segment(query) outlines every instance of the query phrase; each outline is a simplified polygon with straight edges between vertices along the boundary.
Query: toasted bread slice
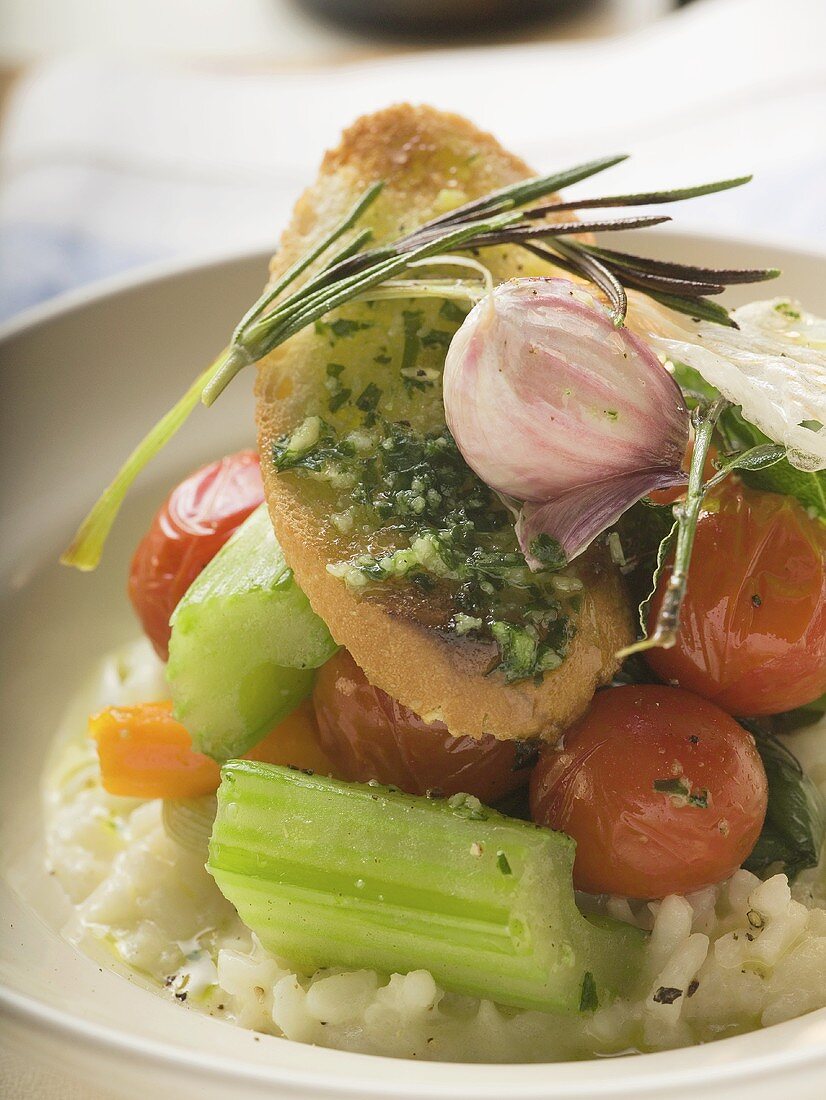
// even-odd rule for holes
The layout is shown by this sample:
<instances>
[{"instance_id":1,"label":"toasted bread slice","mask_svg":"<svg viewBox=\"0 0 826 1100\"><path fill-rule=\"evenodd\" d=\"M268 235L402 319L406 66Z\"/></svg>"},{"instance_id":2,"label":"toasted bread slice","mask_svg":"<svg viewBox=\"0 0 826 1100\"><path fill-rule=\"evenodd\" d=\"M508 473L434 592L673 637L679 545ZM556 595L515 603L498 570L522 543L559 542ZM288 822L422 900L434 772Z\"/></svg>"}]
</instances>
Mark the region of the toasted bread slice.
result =
<instances>
[{"instance_id":1,"label":"toasted bread slice","mask_svg":"<svg viewBox=\"0 0 826 1100\"><path fill-rule=\"evenodd\" d=\"M439 300L351 304L313 329L299 333L260 364L257 386L259 441L268 503L275 530L298 581L337 642L347 648L372 682L428 721L442 720L455 735L554 739L584 711L596 688L610 679L617 667L615 652L633 638L629 606L618 571L599 550L577 561L575 573L584 586L576 610L567 609L576 630L561 667L540 677L508 683L498 665L496 644L471 632L461 636L450 629L450 593L423 591L414 583L385 582L355 590L327 568L368 553L389 553L408 544L389 518L382 529L367 530L346 506L353 489L346 477L324 478L322 471L277 471L271 457L275 445L315 415L334 425L337 432L361 432L372 404L359 399L370 385L380 417L423 433L444 427L440 379L446 344L458 322ZM270 268L275 279L339 220L369 183L384 179L384 191L364 219L378 241L392 239L460 203L531 175L526 165L464 119L428 108L400 105L358 120L343 136L340 146L326 155L317 180L300 199ZM497 279L549 271L513 248L488 248L482 257Z\"/></svg>"}]
</instances>

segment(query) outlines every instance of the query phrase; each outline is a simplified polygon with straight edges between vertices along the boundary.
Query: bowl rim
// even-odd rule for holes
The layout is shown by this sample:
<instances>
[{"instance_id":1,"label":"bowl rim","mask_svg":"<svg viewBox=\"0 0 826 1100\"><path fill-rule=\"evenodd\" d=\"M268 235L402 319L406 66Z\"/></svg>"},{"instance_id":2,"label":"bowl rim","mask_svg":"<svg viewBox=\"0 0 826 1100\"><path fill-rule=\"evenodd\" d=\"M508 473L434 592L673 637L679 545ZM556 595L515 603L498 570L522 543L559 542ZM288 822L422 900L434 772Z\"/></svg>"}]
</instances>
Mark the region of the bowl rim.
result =
<instances>
[{"instance_id":1,"label":"bowl rim","mask_svg":"<svg viewBox=\"0 0 826 1100\"><path fill-rule=\"evenodd\" d=\"M512 1100L574 1100L578 1097L625 1098L632 1090L639 1098L668 1094L680 1096L680 1089L735 1083L745 1089L752 1081L824 1061L823 1043L701 1065L673 1065L674 1061L694 1060L691 1054L725 1045L730 1055L737 1044L761 1032L752 1032L696 1046L637 1055L567 1062L503 1063L429 1062L328 1049L275 1036L261 1038L288 1045L323 1061L329 1056L352 1063L357 1062L391 1074L403 1065L408 1079L393 1086L392 1100L461 1100L470 1095L479 1100L502 1100L502 1088L507 1082ZM103 1024L81 1020L0 985L0 1014L36 1029L40 1034L74 1040L88 1052L112 1053L144 1065L149 1060L185 1075L190 1082L200 1077L238 1085L289 1086L295 1096L305 1096L310 1100L389 1100L385 1075L379 1072L369 1077L353 1074L352 1079L333 1078L329 1067L305 1068L268 1063L257 1064L129 1034ZM826 1023L826 1008L770 1027L776 1035L803 1019L817 1018ZM605 1080L596 1080L593 1075L595 1065L613 1071ZM463 1081L469 1070L483 1072L489 1080ZM567 1071L555 1081L547 1080L547 1066ZM615 1072L618 1064L633 1068L630 1074Z\"/></svg>"},{"instance_id":2,"label":"bowl rim","mask_svg":"<svg viewBox=\"0 0 826 1100\"><path fill-rule=\"evenodd\" d=\"M146 1065L147 1061L195 1082L198 1078L233 1085L290 1087L294 1096L377 1099L388 1095L387 1079L403 1065L405 1078L393 1086L393 1096L401 1100L420 1100L424 1097L455 1099L471 1094L479 1100L501 1100L503 1086L518 1100L551 1100L555 1097L653 1095L668 1089L678 1096L684 1089L735 1082L740 1086L775 1073L804 1068L826 1058L826 1008L767 1028L772 1035L797 1041L771 1044L778 1049L755 1050L754 1036L767 1033L759 1031L721 1039L713 1043L621 1059L624 1071L617 1073L617 1058L555 1063L484 1063L439 1062L422 1062L313 1047L312 1066L245 1061L233 1054L220 1054L130 1033L116 1027L83 1018L0 984L0 1015L45 1037L72 1041L78 1054L106 1053ZM180 259L158 261L84 286L21 312L0 325L0 345L71 315L152 285L184 279L204 270L259 263L265 271L271 249L245 247ZM779 240L668 230L657 233L695 244L748 249L764 248L809 261L826 261L826 250ZM801 1020L818 1021L821 1038L796 1035ZM303 1054L308 1046L287 1039L264 1035ZM701 1051L725 1054L725 1058L702 1059ZM467 1081L469 1069L477 1071L479 1080ZM548 1080L547 1066L553 1065L556 1079ZM333 1075L346 1064L349 1072Z\"/></svg>"},{"instance_id":3,"label":"bowl rim","mask_svg":"<svg viewBox=\"0 0 826 1100\"><path fill-rule=\"evenodd\" d=\"M23 309L0 322L0 344L27 333L31 329L58 319L74 311L141 288L146 285L175 280L200 271L259 261L266 267L274 250L274 244L263 242L259 245L207 251L182 257L164 258L147 262L62 292L42 302ZM826 262L826 246L821 247L781 235L753 237L737 234L695 232L666 225L649 232L648 238L667 236L674 239L676 246L682 241L714 247L722 243L733 248L777 250L809 260ZM637 234L636 241L647 239Z\"/></svg>"}]
</instances>

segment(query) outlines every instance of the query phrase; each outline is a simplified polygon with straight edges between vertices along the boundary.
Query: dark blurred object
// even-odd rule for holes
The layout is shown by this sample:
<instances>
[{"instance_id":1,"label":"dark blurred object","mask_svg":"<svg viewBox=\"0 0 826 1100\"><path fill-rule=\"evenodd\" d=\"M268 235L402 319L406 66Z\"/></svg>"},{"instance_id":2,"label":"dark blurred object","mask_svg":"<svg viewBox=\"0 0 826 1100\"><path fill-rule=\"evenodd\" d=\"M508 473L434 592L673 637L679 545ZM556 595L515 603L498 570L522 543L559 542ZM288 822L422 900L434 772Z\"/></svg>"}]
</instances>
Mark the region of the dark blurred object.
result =
<instances>
[{"instance_id":1,"label":"dark blurred object","mask_svg":"<svg viewBox=\"0 0 826 1100\"><path fill-rule=\"evenodd\" d=\"M571 0L301 0L304 6L336 22L353 24L375 32L398 32L428 35L471 28L481 30L506 24L510 26L548 15L571 6Z\"/></svg>"}]
</instances>

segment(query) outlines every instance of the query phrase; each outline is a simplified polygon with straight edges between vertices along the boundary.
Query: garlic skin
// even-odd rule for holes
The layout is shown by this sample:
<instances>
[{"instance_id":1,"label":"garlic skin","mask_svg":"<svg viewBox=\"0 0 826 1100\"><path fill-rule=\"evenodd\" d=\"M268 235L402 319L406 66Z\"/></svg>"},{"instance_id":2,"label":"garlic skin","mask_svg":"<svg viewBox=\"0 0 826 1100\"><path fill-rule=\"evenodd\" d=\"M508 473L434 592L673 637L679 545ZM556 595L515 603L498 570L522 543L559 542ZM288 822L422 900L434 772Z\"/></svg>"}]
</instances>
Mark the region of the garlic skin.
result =
<instances>
[{"instance_id":1,"label":"garlic skin","mask_svg":"<svg viewBox=\"0 0 826 1100\"><path fill-rule=\"evenodd\" d=\"M516 527L521 547L531 568L541 565L531 551L532 540L544 533L559 541L569 560L580 553L630 506L651 490L686 483L682 462L688 440L689 420L680 389L646 343L629 331L615 326L607 310L584 288L562 278L530 278L503 283L471 311L451 342L445 363L443 390L446 422L466 462L482 480L512 502L521 502Z\"/></svg>"}]
</instances>

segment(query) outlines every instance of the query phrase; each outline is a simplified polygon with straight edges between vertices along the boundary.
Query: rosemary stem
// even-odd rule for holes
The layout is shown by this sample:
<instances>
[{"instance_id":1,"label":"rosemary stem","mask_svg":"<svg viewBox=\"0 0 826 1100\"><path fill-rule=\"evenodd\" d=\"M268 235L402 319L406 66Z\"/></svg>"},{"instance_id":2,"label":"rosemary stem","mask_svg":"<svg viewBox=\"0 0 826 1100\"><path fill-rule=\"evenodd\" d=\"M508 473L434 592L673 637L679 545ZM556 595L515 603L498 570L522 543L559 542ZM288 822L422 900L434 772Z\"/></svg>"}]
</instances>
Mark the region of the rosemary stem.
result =
<instances>
[{"instance_id":1,"label":"rosemary stem","mask_svg":"<svg viewBox=\"0 0 826 1100\"><path fill-rule=\"evenodd\" d=\"M243 343L235 342L227 349L217 370L210 373L203 386L200 394L200 398L203 404L208 407L212 405L219 395L241 370L255 362L257 358L251 355Z\"/></svg>"},{"instance_id":2,"label":"rosemary stem","mask_svg":"<svg viewBox=\"0 0 826 1100\"><path fill-rule=\"evenodd\" d=\"M695 422L695 435L685 502L674 506L677 532L673 566L664 593L654 630L648 637L620 651L618 655L621 659L654 647L671 648L676 643L682 604L685 597L689 568L700 510L706 493L714 480L703 483L703 472L717 420L730 402L720 396L703 412L698 408L693 415Z\"/></svg>"},{"instance_id":3,"label":"rosemary stem","mask_svg":"<svg viewBox=\"0 0 826 1100\"><path fill-rule=\"evenodd\" d=\"M513 184L480 199L474 200L458 208L431 220L425 228L450 225L465 220L470 216L479 217L513 209L595 175L627 159L626 153L605 157L550 175Z\"/></svg>"},{"instance_id":4,"label":"rosemary stem","mask_svg":"<svg viewBox=\"0 0 826 1100\"><path fill-rule=\"evenodd\" d=\"M467 245L489 226L495 231L502 226L509 224L516 215L502 214L486 223L473 223L457 227L422 245L411 251L396 256L351 278L318 293L291 317L287 325L282 329L275 344L267 340L266 351L270 350L294 333L312 323L327 312L351 300L353 296L364 292L405 270L414 261L435 256L461 245Z\"/></svg>"},{"instance_id":5,"label":"rosemary stem","mask_svg":"<svg viewBox=\"0 0 826 1100\"><path fill-rule=\"evenodd\" d=\"M367 189L341 221L312 248L297 261L270 287L263 294L241 319L233 334L231 345L235 343L239 336L248 325L258 318L275 299L301 274L349 229L353 226L378 196L384 185L383 181L379 181ZM366 230L355 239L360 243L351 242L343 251L348 256L362 245L371 234Z\"/></svg>"},{"instance_id":6,"label":"rosemary stem","mask_svg":"<svg viewBox=\"0 0 826 1100\"><path fill-rule=\"evenodd\" d=\"M465 243L484 232L495 231L513 220L518 214L502 214L481 223L475 222L454 228L409 252L397 254L349 277L309 293L303 288L240 333L222 366L204 387L202 398L204 404L210 406L243 367L263 357L290 337L331 311L406 269L414 261L427 258Z\"/></svg>"},{"instance_id":7,"label":"rosemary stem","mask_svg":"<svg viewBox=\"0 0 826 1100\"><path fill-rule=\"evenodd\" d=\"M98 565L105 542L124 499L133 482L144 467L181 428L198 403L205 385L219 372L231 352L227 349L199 375L178 401L153 427L129 455L115 476L84 519L70 544L61 556L61 563L73 566L82 571L91 571Z\"/></svg>"},{"instance_id":8,"label":"rosemary stem","mask_svg":"<svg viewBox=\"0 0 826 1100\"><path fill-rule=\"evenodd\" d=\"M673 646L679 625L680 610L685 594L688 573L700 510L708 487L703 481L704 469L717 420L729 403L725 398L717 398L710 407L706 415L698 418L691 461L685 502L679 506L677 538L673 569L666 591L656 630L664 629L669 632L668 640L664 644L668 647Z\"/></svg>"}]
</instances>

